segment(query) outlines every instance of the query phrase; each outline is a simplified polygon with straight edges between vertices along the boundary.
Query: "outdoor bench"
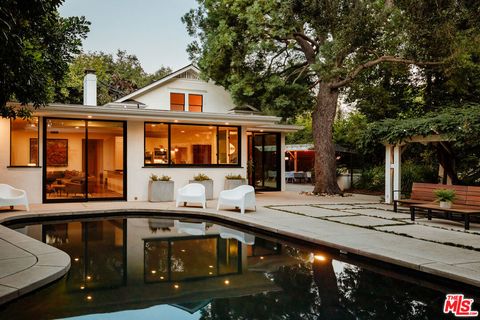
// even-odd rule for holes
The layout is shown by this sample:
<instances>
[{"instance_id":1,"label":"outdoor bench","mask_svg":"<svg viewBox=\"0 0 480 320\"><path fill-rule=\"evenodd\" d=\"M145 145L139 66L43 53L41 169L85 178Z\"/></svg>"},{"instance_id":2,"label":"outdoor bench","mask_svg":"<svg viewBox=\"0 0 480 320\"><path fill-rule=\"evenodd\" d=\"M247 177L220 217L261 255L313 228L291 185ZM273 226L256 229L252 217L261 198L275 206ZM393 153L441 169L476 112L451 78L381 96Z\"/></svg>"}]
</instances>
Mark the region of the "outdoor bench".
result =
<instances>
[{"instance_id":1,"label":"outdoor bench","mask_svg":"<svg viewBox=\"0 0 480 320\"><path fill-rule=\"evenodd\" d=\"M444 212L447 214L447 218L450 218L452 213L457 214L461 214L464 219L464 224L465 230L469 230L470 220L470 216L480 214L480 187L468 186L465 193L459 200L454 202L451 208L440 208L438 204L434 203L424 203L410 204L411 221L414 221L416 209L422 209L427 211L427 216L428 220L432 220L432 212ZM448 186L445 188L452 189L453 186Z\"/></svg>"}]
</instances>

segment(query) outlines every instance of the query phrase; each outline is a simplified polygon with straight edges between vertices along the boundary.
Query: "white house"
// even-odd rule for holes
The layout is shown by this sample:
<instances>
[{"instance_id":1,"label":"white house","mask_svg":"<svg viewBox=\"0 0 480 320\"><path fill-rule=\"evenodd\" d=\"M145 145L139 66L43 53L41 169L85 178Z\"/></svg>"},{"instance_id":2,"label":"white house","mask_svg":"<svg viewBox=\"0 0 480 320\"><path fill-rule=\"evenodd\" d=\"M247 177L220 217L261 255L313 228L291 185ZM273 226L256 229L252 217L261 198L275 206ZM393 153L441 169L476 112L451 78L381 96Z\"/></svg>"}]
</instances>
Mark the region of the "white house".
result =
<instances>
[{"instance_id":1,"label":"white house","mask_svg":"<svg viewBox=\"0 0 480 320\"><path fill-rule=\"evenodd\" d=\"M285 190L284 133L298 130L299 127L279 124L280 118L258 114L254 108L236 108L228 92L213 83L200 80L198 68L189 65L114 102L101 106L96 106L96 75L87 71L84 82L84 105L51 104L46 107L35 110L30 120L0 118L0 183L6 183L27 191L31 203L108 200L147 201L149 175L153 174L170 176L175 183L176 189L184 185L198 173L204 173L214 180L214 198L223 188L226 174L238 174L249 177L250 183L260 190Z\"/></svg>"}]
</instances>

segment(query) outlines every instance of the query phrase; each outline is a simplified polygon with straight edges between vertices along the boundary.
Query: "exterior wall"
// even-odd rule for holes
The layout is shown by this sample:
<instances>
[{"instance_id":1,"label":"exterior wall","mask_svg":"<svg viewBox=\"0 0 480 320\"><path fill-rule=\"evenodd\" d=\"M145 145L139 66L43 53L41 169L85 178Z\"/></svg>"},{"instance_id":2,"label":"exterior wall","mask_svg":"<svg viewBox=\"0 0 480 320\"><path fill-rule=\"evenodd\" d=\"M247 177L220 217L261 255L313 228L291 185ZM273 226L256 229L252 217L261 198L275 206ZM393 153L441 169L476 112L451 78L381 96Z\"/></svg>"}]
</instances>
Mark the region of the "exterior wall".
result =
<instances>
[{"instance_id":1,"label":"exterior wall","mask_svg":"<svg viewBox=\"0 0 480 320\"><path fill-rule=\"evenodd\" d=\"M156 88L135 97L134 100L146 104L148 109L170 110L170 93L186 93L199 94L203 95L203 112L218 113L226 113L235 106L228 92L221 87L210 82L206 82L202 80L186 79L172 79L172 80ZM188 110L188 97L186 94L185 98L186 110Z\"/></svg>"},{"instance_id":2,"label":"exterior wall","mask_svg":"<svg viewBox=\"0 0 480 320\"><path fill-rule=\"evenodd\" d=\"M286 151L285 142L285 138L286 134L285 133L281 133L281 143L280 148L281 148L280 152L281 160L280 158L281 168L281 177L280 175L281 181L281 191L286 191L285 167L285 163L284 156Z\"/></svg>"},{"instance_id":3,"label":"exterior wall","mask_svg":"<svg viewBox=\"0 0 480 320\"><path fill-rule=\"evenodd\" d=\"M186 185L197 173L203 173L209 176L214 182L214 198L217 198L219 193L223 190L224 186L225 175L230 174L240 174L246 177L247 146L246 128L242 128L242 143L241 168L210 168L206 167L200 168L191 167L185 168L164 168L160 167L156 168L148 167L144 167L144 121L128 121L127 128L127 201L148 201L148 182L151 174L170 176L175 183L175 198L177 193L177 189Z\"/></svg>"},{"instance_id":4,"label":"exterior wall","mask_svg":"<svg viewBox=\"0 0 480 320\"><path fill-rule=\"evenodd\" d=\"M0 183L3 183L11 185L16 188L22 189L27 191L27 196L30 203L42 203L42 169L39 167L27 167L7 168L10 164L10 121L7 119L0 118ZM39 121L40 133L39 150L42 150L42 135L41 121ZM39 154L39 163L42 163L42 151Z\"/></svg>"}]
</instances>

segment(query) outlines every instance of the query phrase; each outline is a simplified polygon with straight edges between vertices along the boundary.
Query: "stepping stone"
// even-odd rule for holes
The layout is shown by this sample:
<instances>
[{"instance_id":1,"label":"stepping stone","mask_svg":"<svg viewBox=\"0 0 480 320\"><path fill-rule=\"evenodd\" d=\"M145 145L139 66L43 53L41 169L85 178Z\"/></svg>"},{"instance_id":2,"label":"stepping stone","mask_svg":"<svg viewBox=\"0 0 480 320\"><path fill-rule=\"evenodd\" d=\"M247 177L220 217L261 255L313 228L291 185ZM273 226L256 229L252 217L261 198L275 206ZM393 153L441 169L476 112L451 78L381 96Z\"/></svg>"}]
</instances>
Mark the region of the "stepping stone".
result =
<instances>
[{"instance_id":1,"label":"stepping stone","mask_svg":"<svg viewBox=\"0 0 480 320\"><path fill-rule=\"evenodd\" d=\"M438 228L425 226L426 225L405 225L401 226L391 226L379 227L375 229L394 232L398 234L403 234L419 239L428 240L437 242L442 243L451 243L463 246L474 247L472 248L480 249L480 235L472 234L456 231L446 230Z\"/></svg>"},{"instance_id":2,"label":"stepping stone","mask_svg":"<svg viewBox=\"0 0 480 320\"><path fill-rule=\"evenodd\" d=\"M297 213L313 217L326 217L347 216L352 216L356 214L352 213L335 210L331 210L317 207L310 206L300 205L298 206L279 206L271 207L272 209L281 210Z\"/></svg>"},{"instance_id":3,"label":"stepping stone","mask_svg":"<svg viewBox=\"0 0 480 320\"><path fill-rule=\"evenodd\" d=\"M404 222L379 218L366 216L353 216L349 217L329 217L327 221L333 221L351 225L359 226L364 227L369 227L385 225L397 224L401 225L405 223Z\"/></svg>"},{"instance_id":4,"label":"stepping stone","mask_svg":"<svg viewBox=\"0 0 480 320\"><path fill-rule=\"evenodd\" d=\"M377 209L368 209L365 208L361 209L350 209L346 210L346 211L358 214L370 216L383 218L390 219L410 219L410 215L405 213L396 213L392 211L381 210Z\"/></svg>"},{"instance_id":5,"label":"stepping stone","mask_svg":"<svg viewBox=\"0 0 480 320\"><path fill-rule=\"evenodd\" d=\"M371 203L373 204L360 204L356 205L357 207L368 208L373 208L383 210L392 210L393 212L393 205L391 204ZM405 208L408 210L408 209L406 206ZM401 208L403 207L399 207L399 209Z\"/></svg>"},{"instance_id":6,"label":"stepping stone","mask_svg":"<svg viewBox=\"0 0 480 320\"><path fill-rule=\"evenodd\" d=\"M355 204L317 204L316 207L319 207L328 209L345 210L349 209L362 208Z\"/></svg>"}]
</instances>

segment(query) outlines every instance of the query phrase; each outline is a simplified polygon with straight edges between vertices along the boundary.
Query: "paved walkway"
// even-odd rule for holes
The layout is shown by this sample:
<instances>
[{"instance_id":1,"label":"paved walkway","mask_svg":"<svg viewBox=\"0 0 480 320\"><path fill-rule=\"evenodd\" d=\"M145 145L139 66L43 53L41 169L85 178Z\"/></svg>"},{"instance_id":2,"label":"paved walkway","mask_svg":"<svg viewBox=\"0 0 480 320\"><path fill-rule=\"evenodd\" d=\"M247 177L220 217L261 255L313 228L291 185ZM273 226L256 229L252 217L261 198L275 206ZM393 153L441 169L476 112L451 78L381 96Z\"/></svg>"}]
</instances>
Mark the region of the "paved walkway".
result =
<instances>
[{"instance_id":1,"label":"paved walkway","mask_svg":"<svg viewBox=\"0 0 480 320\"><path fill-rule=\"evenodd\" d=\"M393 213L390 206L379 203L379 198L374 196L356 195L345 197L319 197L303 195L296 192L265 192L257 195L257 212L249 211L243 215L234 210L222 210L216 213L216 201L209 201L207 210L196 207L179 208L182 213L194 216L215 217L270 231L339 249L348 253L353 253L459 281L480 287L480 225L473 223L470 231L464 231L462 222L434 219L430 221L420 216L415 222L411 222L407 212ZM174 203L120 202L91 202L87 203L49 204L31 205L31 212L19 211L0 211L0 223L20 217L42 217L54 215L68 215L119 212L155 212L159 214L172 214L176 209ZM32 252L28 247L17 241L16 237L26 237L0 225L0 285L3 279L36 267L39 262L45 261L56 266L59 272L55 274L57 278L69 268L65 266L67 260L61 258L51 259L46 255L49 251ZM38 279L44 275L39 271L30 288L26 284L29 280L25 278L10 282L11 286L17 288L17 296L53 280L52 276L45 276L43 282ZM17 249L30 253L13 257L8 255ZM3 292L0 287L0 297L10 292ZM36 241L27 237L24 241ZM59 250L46 246L51 250Z\"/></svg>"}]
</instances>

